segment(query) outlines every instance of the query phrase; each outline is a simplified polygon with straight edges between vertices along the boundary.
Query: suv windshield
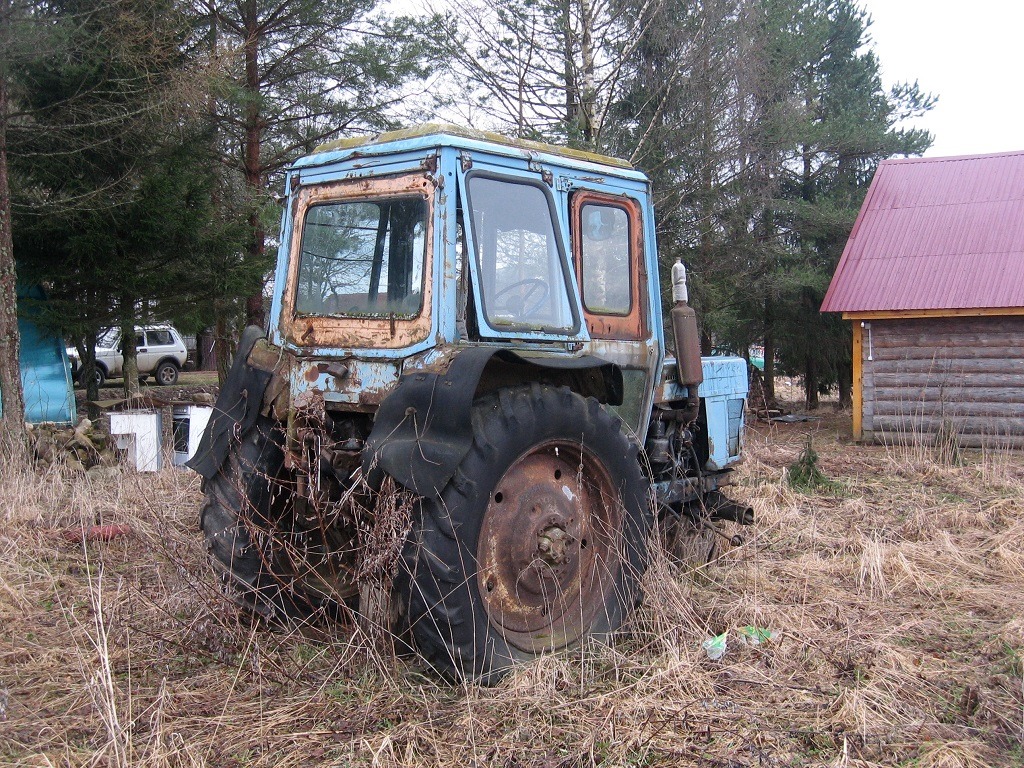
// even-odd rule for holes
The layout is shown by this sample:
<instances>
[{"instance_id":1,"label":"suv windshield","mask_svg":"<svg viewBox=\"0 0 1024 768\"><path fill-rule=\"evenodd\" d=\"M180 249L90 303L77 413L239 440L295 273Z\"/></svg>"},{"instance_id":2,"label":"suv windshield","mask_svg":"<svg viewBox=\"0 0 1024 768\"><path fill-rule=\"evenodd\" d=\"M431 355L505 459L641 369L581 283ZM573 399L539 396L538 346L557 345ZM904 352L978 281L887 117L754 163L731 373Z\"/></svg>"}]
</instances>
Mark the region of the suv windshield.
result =
<instances>
[{"instance_id":1,"label":"suv windshield","mask_svg":"<svg viewBox=\"0 0 1024 768\"><path fill-rule=\"evenodd\" d=\"M427 203L422 197L401 197L378 200L339 201L313 205L306 211L302 233L302 249L297 282L296 313L310 315L335 315L351 317L416 317L422 309L423 280Z\"/></svg>"},{"instance_id":2,"label":"suv windshield","mask_svg":"<svg viewBox=\"0 0 1024 768\"><path fill-rule=\"evenodd\" d=\"M560 333L572 333L578 325L569 301L565 266L554 224L552 207L547 192L536 184L474 175L468 183L477 262L481 283L482 303L487 322L495 330L545 330Z\"/></svg>"}]
</instances>

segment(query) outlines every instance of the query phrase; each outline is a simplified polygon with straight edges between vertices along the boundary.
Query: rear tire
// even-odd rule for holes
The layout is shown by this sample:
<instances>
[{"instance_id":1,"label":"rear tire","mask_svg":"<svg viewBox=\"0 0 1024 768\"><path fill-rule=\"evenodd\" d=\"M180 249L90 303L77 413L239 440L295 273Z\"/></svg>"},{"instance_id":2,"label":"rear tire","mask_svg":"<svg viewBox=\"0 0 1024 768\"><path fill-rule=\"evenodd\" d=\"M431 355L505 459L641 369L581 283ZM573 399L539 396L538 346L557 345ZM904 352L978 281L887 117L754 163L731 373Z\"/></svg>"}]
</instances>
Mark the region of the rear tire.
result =
<instances>
[{"instance_id":1,"label":"rear tire","mask_svg":"<svg viewBox=\"0 0 1024 768\"><path fill-rule=\"evenodd\" d=\"M568 389L536 385L501 390L476 401L472 413L474 439L471 448L438 499L422 499L421 512L403 554L405 567L396 580L396 594L418 650L435 669L448 678L474 678L488 685L497 681L517 662L532 659L544 652L578 645L589 637L606 641L639 602L641 578L647 566L647 539L653 520L649 482L641 473L637 447L620 432L619 421L592 399L586 399Z\"/></svg>"},{"instance_id":2,"label":"rear tire","mask_svg":"<svg viewBox=\"0 0 1024 768\"><path fill-rule=\"evenodd\" d=\"M284 464L284 435L278 424L270 418L261 417L241 442L233 446L221 471L205 484L206 500L199 517L214 567L228 591L244 607L265 618L281 620L306 619L317 612L338 617L350 591L332 589L333 583L323 575L323 561L309 555L318 551L317 537L306 530L296 531L294 507L294 482Z\"/></svg>"},{"instance_id":3,"label":"rear tire","mask_svg":"<svg viewBox=\"0 0 1024 768\"><path fill-rule=\"evenodd\" d=\"M279 579L275 575L273 549L268 536L269 516L273 514L275 486L283 468L283 457L273 425L262 418L241 443L233 447L219 473L205 483L206 501L200 514L200 525L205 535L208 550L214 567L230 594L247 608L267 618L272 618L290 614L291 605L284 600Z\"/></svg>"},{"instance_id":4,"label":"rear tire","mask_svg":"<svg viewBox=\"0 0 1024 768\"><path fill-rule=\"evenodd\" d=\"M154 377L157 384L161 386L172 386L178 381L179 369L176 363L172 361L162 361L158 366L154 373Z\"/></svg>"}]
</instances>

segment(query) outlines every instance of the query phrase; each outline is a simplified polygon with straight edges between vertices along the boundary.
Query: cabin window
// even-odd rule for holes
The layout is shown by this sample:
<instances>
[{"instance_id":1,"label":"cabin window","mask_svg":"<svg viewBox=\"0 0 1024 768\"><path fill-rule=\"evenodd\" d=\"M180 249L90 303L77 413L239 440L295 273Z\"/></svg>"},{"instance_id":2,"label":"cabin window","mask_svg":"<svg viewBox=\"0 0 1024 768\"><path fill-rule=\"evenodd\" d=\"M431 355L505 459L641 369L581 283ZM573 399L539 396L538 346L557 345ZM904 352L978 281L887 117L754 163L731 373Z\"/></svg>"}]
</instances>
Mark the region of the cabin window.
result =
<instances>
[{"instance_id":1,"label":"cabin window","mask_svg":"<svg viewBox=\"0 0 1024 768\"><path fill-rule=\"evenodd\" d=\"M482 307L488 325L499 332L520 330L573 333L579 325L571 306L568 275L554 217L554 209L549 193L541 185L509 179L478 175L469 179L469 197Z\"/></svg>"},{"instance_id":2,"label":"cabin window","mask_svg":"<svg viewBox=\"0 0 1024 768\"><path fill-rule=\"evenodd\" d=\"M421 197L401 197L376 200L351 200L312 205L307 209L303 226L295 308L297 314L355 317L387 317L410 318L417 316L422 308L427 201Z\"/></svg>"},{"instance_id":3,"label":"cabin window","mask_svg":"<svg viewBox=\"0 0 1024 768\"><path fill-rule=\"evenodd\" d=\"M586 203L580 208L580 241L582 268L582 297L585 308L589 313L624 316L629 314L632 306L630 259L630 223L627 211L621 207L606 204Z\"/></svg>"}]
</instances>

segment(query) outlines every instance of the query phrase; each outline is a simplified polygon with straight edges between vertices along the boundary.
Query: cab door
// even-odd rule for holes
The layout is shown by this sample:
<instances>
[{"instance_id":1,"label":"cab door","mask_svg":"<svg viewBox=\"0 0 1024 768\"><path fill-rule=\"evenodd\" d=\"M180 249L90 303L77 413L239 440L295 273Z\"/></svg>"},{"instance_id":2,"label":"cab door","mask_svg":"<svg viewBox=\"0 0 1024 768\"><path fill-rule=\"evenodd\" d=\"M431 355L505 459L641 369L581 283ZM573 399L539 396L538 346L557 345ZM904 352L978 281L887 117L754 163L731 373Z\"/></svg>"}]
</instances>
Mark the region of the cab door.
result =
<instances>
[{"instance_id":1,"label":"cab door","mask_svg":"<svg viewBox=\"0 0 1024 768\"><path fill-rule=\"evenodd\" d=\"M645 253L643 210L640 200L628 193L618 194L606 187L601 189L578 186L569 191L570 229L573 261L580 294L584 321L590 337L591 353L620 365L624 380L624 401L617 409L621 418L642 438L645 434L658 357L654 331L650 326L650 298Z\"/></svg>"},{"instance_id":2,"label":"cab door","mask_svg":"<svg viewBox=\"0 0 1024 768\"><path fill-rule=\"evenodd\" d=\"M462 169L459 177L462 207L464 211L476 324L480 339L511 342L567 342L580 344L588 339L581 319L570 255L566 252L563 222L551 183L551 170L526 165L526 160L463 153Z\"/></svg>"}]
</instances>

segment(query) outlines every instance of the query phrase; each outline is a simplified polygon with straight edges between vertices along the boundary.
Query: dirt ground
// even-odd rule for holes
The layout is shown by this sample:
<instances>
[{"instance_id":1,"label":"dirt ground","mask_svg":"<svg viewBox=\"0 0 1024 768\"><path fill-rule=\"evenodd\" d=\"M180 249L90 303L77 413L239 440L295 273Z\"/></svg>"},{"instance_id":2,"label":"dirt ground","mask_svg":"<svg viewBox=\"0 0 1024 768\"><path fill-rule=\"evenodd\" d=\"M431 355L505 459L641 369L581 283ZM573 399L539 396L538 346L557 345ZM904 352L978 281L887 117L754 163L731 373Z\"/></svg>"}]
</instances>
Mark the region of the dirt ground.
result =
<instances>
[{"instance_id":1,"label":"dirt ground","mask_svg":"<svg viewBox=\"0 0 1024 768\"><path fill-rule=\"evenodd\" d=\"M197 527L199 478L183 469L143 477L126 470L83 477L52 470L45 475L0 472L0 764L26 766L487 766L545 768L581 766L1024 766L1024 456L1007 452L969 453L950 463L926 450L853 445L849 437L849 415L826 410L807 424L752 425L746 436L747 457L731 494L753 505L758 519L741 546L722 549L709 561L654 552L644 604L615 647L589 647L537 660L490 689L442 684L412 658L393 658L378 641L345 626L286 630L251 623L217 590ZM795 490L786 478L810 439L825 478L808 490ZM73 531L96 524L128 525L130 533L107 542L75 542ZM727 632L725 655L713 661L701 646L707 638ZM770 630L771 638L754 646L740 640L746 625ZM705 538L687 551L707 553Z\"/></svg>"}]
</instances>

